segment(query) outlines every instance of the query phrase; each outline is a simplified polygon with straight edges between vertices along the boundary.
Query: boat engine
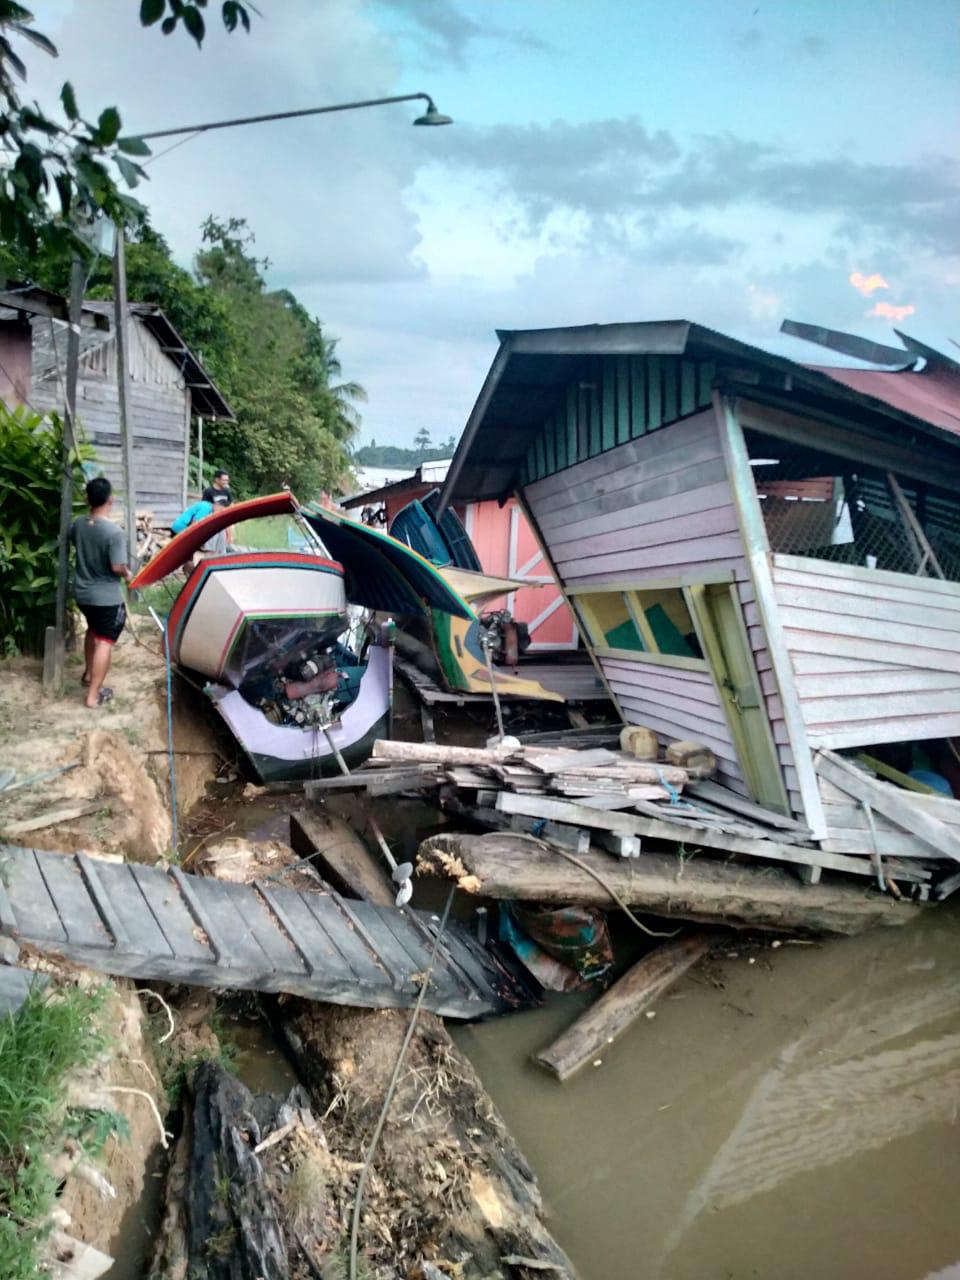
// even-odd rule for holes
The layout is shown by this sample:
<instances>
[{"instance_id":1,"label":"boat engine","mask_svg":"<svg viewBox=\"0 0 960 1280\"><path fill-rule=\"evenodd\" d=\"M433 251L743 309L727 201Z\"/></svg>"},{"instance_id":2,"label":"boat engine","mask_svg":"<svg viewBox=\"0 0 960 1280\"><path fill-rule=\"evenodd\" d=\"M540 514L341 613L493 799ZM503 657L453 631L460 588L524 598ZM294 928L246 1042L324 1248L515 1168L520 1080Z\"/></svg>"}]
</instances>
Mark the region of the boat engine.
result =
<instances>
[{"instance_id":1,"label":"boat engine","mask_svg":"<svg viewBox=\"0 0 960 1280\"><path fill-rule=\"evenodd\" d=\"M527 623L517 622L508 610L494 610L482 613L479 617L480 639L481 645L490 652L492 661L497 664L505 666L516 667L520 657L529 648L530 638Z\"/></svg>"}]
</instances>

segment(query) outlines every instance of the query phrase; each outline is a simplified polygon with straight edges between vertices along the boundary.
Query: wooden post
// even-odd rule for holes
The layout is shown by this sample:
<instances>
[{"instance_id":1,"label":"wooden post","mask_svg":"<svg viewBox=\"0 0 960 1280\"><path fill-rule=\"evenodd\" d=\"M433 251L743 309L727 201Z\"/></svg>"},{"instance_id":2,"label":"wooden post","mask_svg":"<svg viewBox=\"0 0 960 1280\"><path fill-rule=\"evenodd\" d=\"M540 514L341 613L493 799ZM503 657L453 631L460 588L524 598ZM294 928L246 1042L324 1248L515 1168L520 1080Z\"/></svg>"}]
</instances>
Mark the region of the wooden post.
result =
<instances>
[{"instance_id":1,"label":"wooden post","mask_svg":"<svg viewBox=\"0 0 960 1280\"><path fill-rule=\"evenodd\" d=\"M67 587L69 575L69 534L73 513L73 467L72 454L76 444L76 399L79 364L79 339L84 291L87 277L85 265L81 257L75 253L72 263L69 300L62 458L60 513L58 536L58 568L54 628L46 628L44 649L43 684L44 692L58 692L62 685L67 613Z\"/></svg>"},{"instance_id":2,"label":"wooden post","mask_svg":"<svg viewBox=\"0 0 960 1280\"><path fill-rule=\"evenodd\" d=\"M125 234L123 226L118 226L113 266L118 398L121 438L125 520L126 526L128 564L134 571L138 562L137 546L136 487L133 428L129 403L129 360L128 315L125 256Z\"/></svg>"},{"instance_id":3,"label":"wooden post","mask_svg":"<svg viewBox=\"0 0 960 1280\"><path fill-rule=\"evenodd\" d=\"M203 478L203 419L201 415L198 419L198 489L201 495L204 489Z\"/></svg>"},{"instance_id":4,"label":"wooden post","mask_svg":"<svg viewBox=\"0 0 960 1280\"><path fill-rule=\"evenodd\" d=\"M661 945L638 962L552 1043L535 1056L535 1060L562 1082L601 1052L630 1026L632 1022L704 955L716 935L703 929L677 941Z\"/></svg>"}]
</instances>

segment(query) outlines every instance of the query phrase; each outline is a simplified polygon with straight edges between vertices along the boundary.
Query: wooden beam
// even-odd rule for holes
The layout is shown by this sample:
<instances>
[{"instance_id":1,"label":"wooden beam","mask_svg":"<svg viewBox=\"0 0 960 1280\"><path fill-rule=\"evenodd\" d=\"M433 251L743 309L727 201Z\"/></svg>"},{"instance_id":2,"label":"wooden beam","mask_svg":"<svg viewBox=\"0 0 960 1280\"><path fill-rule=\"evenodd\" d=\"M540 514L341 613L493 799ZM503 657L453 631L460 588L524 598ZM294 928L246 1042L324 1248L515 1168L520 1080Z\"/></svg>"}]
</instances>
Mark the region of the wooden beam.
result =
<instances>
[{"instance_id":1,"label":"wooden beam","mask_svg":"<svg viewBox=\"0 0 960 1280\"><path fill-rule=\"evenodd\" d=\"M960 833L914 803L910 795L867 775L836 753L825 749L816 755L817 772L856 800L866 803L917 839L929 846L937 857L949 857L960 862Z\"/></svg>"},{"instance_id":2,"label":"wooden beam","mask_svg":"<svg viewBox=\"0 0 960 1280\"><path fill-rule=\"evenodd\" d=\"M562 1082L607 1049L628 1027L706 953L716 936L709 930L698 930L679 940L661 945L639 961L553 1042L534 1056L534 1060Z\"/></svg>"},{"instance_id":3,"label":"wooden beam","mask_svg":"<svg viewBox=\"0 0 960 1280\"><path fill-rule=\"evenodd\" d=\"M290 813L290 844L299 858L311 857L312 864L324 879L340 893L350 897L359 898L387 907L394 907L396 893L379 862L356 833L345 822L305 807Z\"/></svg>"},{"instance_id":4,"label":"wooden beam","mask_svg":"<svg viewBox=\"0 0 960 1280\"><path fill-rule=\"evenodd\" d=\"M779 692L806 821L815 840L826 838L827 829L800 701L788 649L784 638L771 569L769 545L739 414L739 406L715 392L714 403L724 456L741 530L767 650Z\"/></svg>"}]
</instances>

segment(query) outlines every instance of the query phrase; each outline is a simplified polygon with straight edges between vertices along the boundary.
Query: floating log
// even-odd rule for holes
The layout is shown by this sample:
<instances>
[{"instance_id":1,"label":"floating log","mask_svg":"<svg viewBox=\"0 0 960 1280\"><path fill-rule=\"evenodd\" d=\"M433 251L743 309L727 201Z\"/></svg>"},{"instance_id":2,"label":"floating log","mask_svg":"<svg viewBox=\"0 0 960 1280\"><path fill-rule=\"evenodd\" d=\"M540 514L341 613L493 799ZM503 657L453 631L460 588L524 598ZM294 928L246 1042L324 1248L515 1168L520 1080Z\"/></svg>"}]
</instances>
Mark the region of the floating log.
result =
<instances>
[{"instance_id":1,"label":"floating log","mask_svg":"<svg viewBox=\"0 0 960 1280\"><path fill-rule=\"evenodd\" d=\"M612 860L608 854L592 850L578 857L617 891L628 906L665 917L791 932L858 934L876 925L903 925L916 919L921 908L893 900L870 889L838 884L801 885L790 874L767 866L762 869L703 859L682 862L677 856L643 853L639 859ZM521 836L499 833L480 835L441 833L422 842L418 855L419 869L459 880L471 877L462 887L491 898L563 904L576 903L610 907L610 894L594 877L543 845Z\"/></svg>"},{"instance_id":2,"label":"floating log","mask_svg":"<svg viewBox=\"0 0 960 1280\"><path fill-rule=\"evenodd\" d=\"M638 962L552 1043L535 1056L534 1060L563 1082L605 1049L645 1010L703 956L716 936L708 930L699 930L675 941L660 945Z\"/></svg>"}]
</instances>

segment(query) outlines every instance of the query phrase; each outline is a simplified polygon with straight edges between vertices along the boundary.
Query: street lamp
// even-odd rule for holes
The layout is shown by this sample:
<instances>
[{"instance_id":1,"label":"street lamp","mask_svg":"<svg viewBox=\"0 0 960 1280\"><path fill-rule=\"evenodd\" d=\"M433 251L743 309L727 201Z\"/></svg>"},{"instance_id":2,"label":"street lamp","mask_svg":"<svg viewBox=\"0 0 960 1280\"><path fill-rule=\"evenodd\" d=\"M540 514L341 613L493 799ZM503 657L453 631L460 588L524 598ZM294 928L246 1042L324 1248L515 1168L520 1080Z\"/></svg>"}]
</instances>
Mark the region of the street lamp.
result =
<instances>
[{"instance_id":1,"label":"street lamp","mask_svg":"<svg viewBox=\"0 0 960 1280\"><path fill-rule=\"evenodd\" d=\"M422 92L410 94L356 101L340 104L224 120L188 126L142 133L137 136L143 141L259 123L277 121L417 100L427 102L426 111L412 122L418 126L437 126L453 124L452 118L440 113L430 95Z\"/></svg>"}]
</instances>

